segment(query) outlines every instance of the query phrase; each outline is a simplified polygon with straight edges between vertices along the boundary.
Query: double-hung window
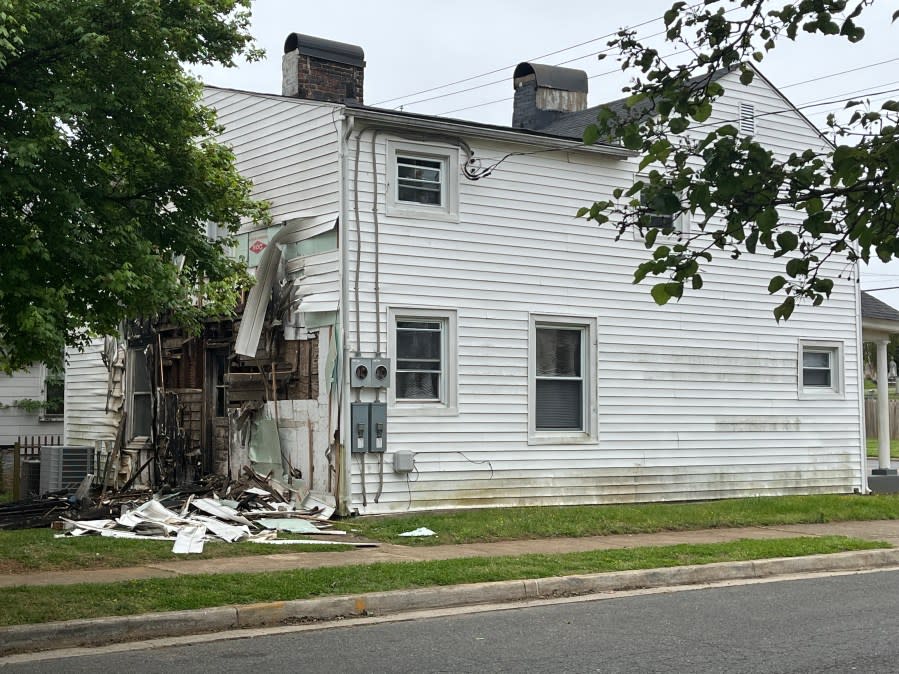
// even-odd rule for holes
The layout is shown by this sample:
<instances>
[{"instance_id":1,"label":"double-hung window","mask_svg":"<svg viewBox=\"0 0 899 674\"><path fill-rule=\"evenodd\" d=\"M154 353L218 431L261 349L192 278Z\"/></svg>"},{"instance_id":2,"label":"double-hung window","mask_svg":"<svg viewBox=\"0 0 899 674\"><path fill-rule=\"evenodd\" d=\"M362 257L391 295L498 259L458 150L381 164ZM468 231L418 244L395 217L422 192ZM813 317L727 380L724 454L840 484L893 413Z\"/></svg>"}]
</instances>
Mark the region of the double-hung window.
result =
<instances>
[{"instance_id":1,"label":"double-hung window","mask_svg":"<svg viewBox=\"0 0 899 674\"><path fill-rule=\"evenodd\" d=\"M531 442L587 442L595 439L594 392L595 351L594 346L595 321L591 319L572 319L552 317L531 316L529 436Z\"/></svg>"},{"instance_id":2,"label":"double-hung window","mask_svg":"<svg viewBox=\"0 0 899 674\"><path fill-rule=\"evenodd\" d=\"M396 411L409 410L438 412L455 411L455 312L450 311L417 309L411 310L391 309L389 313L391 330L389 345L393 364L394 380L390 390L390 399Z\"/></svg>"},{"instance_id":3,"label":"double-hung window","mask_svg":"<svg viewBox=\"0 0 899 674\"><path fill-rule=\"evenodd\" d=\"M447 145L388 140L388 187L387 210L389 215L453 221L458 219L459 148Z\"/></svg>"},{"instance_id":4,"label":"double-hung window","mask_svg":"<svg viewBox=\"0 0 899 674\"><path fill-rule=\"evenodd\" d=\"M135 348L129 348L127 355L127 375L129 402L128 414L129 439L147 438L151 435L152 415L152 396L151 381L146 350L140 347Z\"/></svg>"},{"instance_id":5,"label":"double-hung window","mask_svg":"<svg viewBox=\"0 0 899 674\"><path fill-rule=\"evenodd\" d=\"M840 396L843 392L842 349L842 342L830 342L801 340L799 351L799 391L801 397Z\"/></svg>"}]
</instances>

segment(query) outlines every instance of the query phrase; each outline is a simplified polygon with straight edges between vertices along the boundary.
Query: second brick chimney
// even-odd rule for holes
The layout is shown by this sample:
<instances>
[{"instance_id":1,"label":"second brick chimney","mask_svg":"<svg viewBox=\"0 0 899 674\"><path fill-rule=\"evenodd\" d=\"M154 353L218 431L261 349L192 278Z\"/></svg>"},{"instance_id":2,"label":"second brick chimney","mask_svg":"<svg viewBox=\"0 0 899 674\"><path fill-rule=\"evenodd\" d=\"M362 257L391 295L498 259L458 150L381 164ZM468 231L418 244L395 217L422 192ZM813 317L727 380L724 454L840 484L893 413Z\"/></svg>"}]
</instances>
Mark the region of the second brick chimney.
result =
<instances>
[{"instance_id":1,"label":"second brick chimney","mask_svg":"<svg viewBox=\"0 0 899 674\"><path fill-rule=\"evenodd\" d=\"M282 63L282 95L320 101L338 103L353 102L361 104L363 100L364 54L361 47L292 32L285 41Z\"/></svg>"},{"instance_id":2,"label":"second brick chimney","mask_svg":"<svg viewBox=\"0 0 899 674\"><path fill-rule=\"evenodd\" d=\"M581 70L523 62L516 67L513 76L515 93L514 98L512 127L537 130L551 123L567 113L576 112L586 109L588 88L586 73Z\"/></svg>"}]
</instances>

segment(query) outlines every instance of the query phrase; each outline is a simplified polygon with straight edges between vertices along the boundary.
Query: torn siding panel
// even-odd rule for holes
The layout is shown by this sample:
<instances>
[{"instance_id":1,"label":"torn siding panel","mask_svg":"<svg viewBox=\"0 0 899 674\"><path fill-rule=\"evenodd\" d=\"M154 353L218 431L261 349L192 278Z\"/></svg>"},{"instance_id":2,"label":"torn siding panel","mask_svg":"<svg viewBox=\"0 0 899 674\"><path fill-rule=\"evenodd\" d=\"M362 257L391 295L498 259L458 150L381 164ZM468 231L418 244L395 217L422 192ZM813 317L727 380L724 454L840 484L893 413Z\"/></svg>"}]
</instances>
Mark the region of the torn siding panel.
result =
<instances>
[{"instance_id":1,"label":"torn siding panel","mask_svg":"<svg viewBox=\"0 0 899 674\"><path fill-rule=\"evenodd\" d=\"M81 352L73 350L66 352L66 376L64 430L64 444L92 446L98 441L114 442L121 415L123 397L121 376L113 378L113 390L109 396L110 373L103 361L104 340L100 338L93 341Z\"/></svg>"}]
</instances>

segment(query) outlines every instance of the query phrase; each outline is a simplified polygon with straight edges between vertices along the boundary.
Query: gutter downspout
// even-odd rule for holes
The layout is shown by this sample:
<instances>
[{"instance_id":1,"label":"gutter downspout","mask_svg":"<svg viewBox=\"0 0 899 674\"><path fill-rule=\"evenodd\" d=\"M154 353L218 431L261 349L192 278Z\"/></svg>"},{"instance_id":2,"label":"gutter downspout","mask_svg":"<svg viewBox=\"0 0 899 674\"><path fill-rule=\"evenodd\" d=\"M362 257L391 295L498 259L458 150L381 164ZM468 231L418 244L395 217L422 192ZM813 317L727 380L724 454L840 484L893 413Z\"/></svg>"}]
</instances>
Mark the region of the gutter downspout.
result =
<instances>
[{"instance_id":1,"label":"gutter downspout","mask_svg":"<svg viewBox=\"0 0 899 674\"><path fill-rule=\"evenodd\" d=\"M860 494L869 494L867 476L867 434L865 426L865 401L864 378L864 345L861 309L861 295L858 263L855 262L855 307L857 340L856 357L856 366L857 374L860 439Z\"/></svg>"},{"instance_id":2,"label":"gutter downspout","mask_svg":"<svg viewBox=\"0 0 899 674\"><path fill-rule=\"evenodd\" d=\"M340 413L339 432L337 451L338 492L336 497L338 515L346 517L350 514L351 488L351 474L349 458L347 433L349 428L350 411L348 391L345 385L349 380L347 374L349 359L349 338L347 308L348 298L348 216L347 202L348 158L348 142L354 128L354 117L344 108L343 126L346 130L340 137L340 167L338 179L340 180L339 237L341 276L339 322L342 335L341 355L338 371L338 382Z\"/></svg>"}]
</instances>

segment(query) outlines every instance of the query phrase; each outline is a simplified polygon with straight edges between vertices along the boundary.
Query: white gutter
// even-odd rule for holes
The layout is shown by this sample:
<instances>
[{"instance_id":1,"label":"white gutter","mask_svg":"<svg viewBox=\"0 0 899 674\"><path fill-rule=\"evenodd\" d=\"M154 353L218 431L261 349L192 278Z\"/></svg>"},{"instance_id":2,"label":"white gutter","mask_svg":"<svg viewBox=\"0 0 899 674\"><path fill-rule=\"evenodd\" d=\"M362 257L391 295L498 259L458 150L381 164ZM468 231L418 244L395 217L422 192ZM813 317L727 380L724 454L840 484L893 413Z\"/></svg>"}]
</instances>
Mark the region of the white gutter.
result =
<instances>
[{"instance_id":1,"label":"white gutter","mask_svg":"<svg viewBox=\"0 0 899 674\"><path fill-rule=\"evenodd\" d=\"M337 470L339 487L337 497L338 514L348 516L351 497L351 474L347 438L350 415L349 397L344 384L348 381L347 370L349 366L348 323L347 313L348 301L348 231L347 182L348 142L354 127L354 117L347 108L344 108L343 126L346 131L339 136L340 169L339 174L340 185L339 222L340 272L341 281L340 286L339 323L342 343L338 374L337 388L339 392L338 403L340 407L338 444L337 449Z\"/></svg>"},{"instance_id":2,"label":"white gutter","mask_svg":"<svg viewBox=\"0 0 899 674\"><path fill-rule=\"evenodd\" d=\"M586 152L600 154L619 159L637 156L636 152L622 147L604 144L585 145L580 141L545 135L533 134L511 129L485 127L458 121L446 121L412 116L407 113L396 114L372 109L354 109L351 114L355 119L379 123L384 126L402 129L414 129L451 135L506 141L533 146L558 149L561 151L575 149Z\"/></svg>"}]
</instances>

